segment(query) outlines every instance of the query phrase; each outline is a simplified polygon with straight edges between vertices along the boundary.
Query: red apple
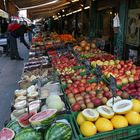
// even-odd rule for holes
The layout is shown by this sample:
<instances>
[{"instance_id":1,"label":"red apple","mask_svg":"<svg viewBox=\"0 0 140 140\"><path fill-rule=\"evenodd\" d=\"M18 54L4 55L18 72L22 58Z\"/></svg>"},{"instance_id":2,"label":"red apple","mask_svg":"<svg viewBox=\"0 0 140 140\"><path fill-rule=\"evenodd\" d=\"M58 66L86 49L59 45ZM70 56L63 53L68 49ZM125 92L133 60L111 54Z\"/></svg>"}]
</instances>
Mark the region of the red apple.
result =
<instances>
[{"instance_id":1,"label":"red apple","mask_svg":"<svg viewBox=\"0 0 140 140\"><path fill-rule=\"evenodd\" d=\"M92 99L87 98L86 100L85 98L85 102L86 104L92 101L90 100Z\"/></svg>"},{"instance_id":2,"label":"red apple","mask_svg":"<svg viewBox=\"0 0 140 140\"><path fill-rule=\"evenodd\" d=\"M79 92L80 91L76 88L73 88L73 92L74 94L78 94Z\"/></svg>"},{"instance_id":3,"label":"red apple","mask_svg":"<svg viewBox=\"0 0 140 140\"><path fill-rule=\"evenodd\" d=\"M67 96L69 97L67 98L71 98L75 96L71 93L70 92Z\"/></svg>"},{"instance_id":4,"label":"red apple","mask_svg":"<svg viewBox=\"0 0 140 140\"><path fill-rule=\"evenodd\" d=\"M85 99L90 98L90 95L88 94L87 93L84 97Z\"/></svg>"},{"instance_id":5,"label":"red apple","mask_svg":"<svg viewBox=\"0 0 140 140\"><path fill-rule=\"evenodd\" d=\"M94 103L95 107L100 106L102 103L101 99L97 98L95 98L95 99L91 101Z\"/></svg>"},{"instance_id":6,"label":"red apple","mask_svg":"<svg viewBox=\"0 0 140 140\"><path fill-rule=\"evenodd\" d=\"M79 103L77 102L72 105L72 109L75 113L75 111L80 111L81 109L81 107Z\"/></svg>"}]
</instances>

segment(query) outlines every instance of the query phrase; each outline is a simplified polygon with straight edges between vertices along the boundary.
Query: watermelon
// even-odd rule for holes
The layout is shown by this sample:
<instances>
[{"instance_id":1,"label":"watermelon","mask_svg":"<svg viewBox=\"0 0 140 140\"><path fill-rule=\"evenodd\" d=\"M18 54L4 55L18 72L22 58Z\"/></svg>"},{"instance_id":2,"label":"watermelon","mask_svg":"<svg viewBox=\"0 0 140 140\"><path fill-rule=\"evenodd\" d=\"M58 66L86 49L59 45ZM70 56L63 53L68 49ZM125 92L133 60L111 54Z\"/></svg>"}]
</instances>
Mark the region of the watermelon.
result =
<instances>
[{"instance_id":1,"label":"watermelon","mask_svg":"<svg viewBox=\"0 0 140 140\"><path fill-rule=\"evenodd\" d=\"M16 135L14 140L42 140L43 139L41 133L42 132L38 132L36 131L32 128L24 128Z\"/></svg>"},{"instance_id":2,"label":"watermelon","mask_svg":"<svg viewBox=\"0 0 140 140\"><path fill-rule=\"evenodd\" d=\"M31 111L29 114L27 113L24 114L18 118L18 121L21 127L28 127L30 125L29 120L35 113L36 115L36 111Z\"/></svg>"},{"instance_id":3,"label":"watermelon","mask_svg":"<svg viewBox=\"0 0 140 140\"><path fill-rule=\"evenodd\" d=\"M12 120L5 126L8 128L12 129L16 134L20 132L22 129L22 128L16 120Z\"/></svg>"},{"instance_id":4,"label":"watermelon","mask_svg":"<svg viewBox=\"0 0 140 140\"><path fill-rule=\"evenodd\" d=\"M40 112L32 116L29 120L29 121L33 127L37 129L41 128L46 127L52 123L55 119L56 114L57 110L58 109L47 109L45 110Z\"/></svg>"},{"instance_id":5,"label":"watermelon","mask_svg":"<svg viewBox=\"0 0 140 140\"><path fill-rule=\"evenodd\" d=\"M71 140L72 138L72 131L71 127L67 124L63 122L57 122L51 126L48 130L45 136L45 140Z\"/></svg>"},{"instance_id":6,"label":"watermelon","mask_svg":"<svg viewBox=\"0 0 140 140\"><path fill-rule=\"evenodd\" d=\"M3 128L0 132L0 140L12 140L13 139L15 135L14 131L8 128Z\"/></svg>"}]
</instances>

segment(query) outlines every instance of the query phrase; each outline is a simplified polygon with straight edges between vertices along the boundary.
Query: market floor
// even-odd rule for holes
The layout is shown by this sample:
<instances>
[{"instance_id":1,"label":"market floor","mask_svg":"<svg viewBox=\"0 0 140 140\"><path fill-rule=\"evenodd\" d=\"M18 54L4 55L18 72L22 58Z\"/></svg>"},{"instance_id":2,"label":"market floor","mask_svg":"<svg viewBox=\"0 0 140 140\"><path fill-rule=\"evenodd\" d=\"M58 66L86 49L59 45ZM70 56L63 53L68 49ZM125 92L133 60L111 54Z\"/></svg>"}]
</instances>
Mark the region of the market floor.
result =
<instances>
[{"instance_id":1,"label":"market floor","mask_svg":"<svg viewBox=\"0 0 140 140\"><path fill-rule=\"evenodd\" d=\"M0 59L0 131L4 125L5 121L9 120L10 119L11 105L13 101L14 97L14 90L18 88L18 81L20 80L23 68L23 67L24 62L22 61L12 60L11 61L9 57L5 56L1 56ZM28 58L28 51L25 46L18 41L18 45L20 56L25 59L24 60L25 62Z\"/></svg>"}]
</instances>

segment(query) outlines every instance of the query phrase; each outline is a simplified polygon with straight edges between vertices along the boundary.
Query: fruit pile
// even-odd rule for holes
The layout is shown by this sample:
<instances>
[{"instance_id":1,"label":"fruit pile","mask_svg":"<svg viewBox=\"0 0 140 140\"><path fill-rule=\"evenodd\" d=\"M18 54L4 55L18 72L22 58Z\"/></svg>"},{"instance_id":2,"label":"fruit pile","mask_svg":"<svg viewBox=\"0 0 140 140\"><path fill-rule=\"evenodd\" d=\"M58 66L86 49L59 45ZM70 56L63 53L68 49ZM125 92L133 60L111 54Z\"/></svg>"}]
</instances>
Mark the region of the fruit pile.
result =
<instances>
[{"instance_id":1,"label":"fruit pile","mask_svg":"<svg viewBox=\"0 0 140 140\"><path fill-rule=\"evenodd\" d=\"M136 82L125 84L127 85L122 86L122 90L126 91L126 92L134 98L138 99L139 101L140 99L140 81L134 81Z\"/></svg>"},{"instance_id":2,"label":"fruit pile","mask_svg":"<svg viewBox=\"0 0 140 140\"><path fill-rule=\"evenodd\" d=\"M117 85L122 85L120 86L127 84L127 83L131 83L140 79L140 68L139 66L135 66L132 61L129 60L125 61L119 60L115 60L105 61L103 62L99 60L95 61L92 61L91 63L92 67L95 67L97 63L98 64L102 70L102 72L106 78L109 78L110 76L111 75L116 78L116 81Z\"/></svg>"},{"instance_id":3,"label":"fruit pile","mask_svg":"<svg viewBox=\"0 0 140 140\"><path fill-rule=\"evenodd\" d=\"M133 100L119 100L114 103L111 107L106 105L100 106L95 109L85 109L81 112L79 112L76 118L76 121L80 128L80 132L83 136L87 137L90 137L94 135L98 132L98 133L102 132L111 131L111 130L121 128L126 127L129 125L133 125L140 124L140 101L135 99L131 99Z\"/></svg>"}]
</instances>

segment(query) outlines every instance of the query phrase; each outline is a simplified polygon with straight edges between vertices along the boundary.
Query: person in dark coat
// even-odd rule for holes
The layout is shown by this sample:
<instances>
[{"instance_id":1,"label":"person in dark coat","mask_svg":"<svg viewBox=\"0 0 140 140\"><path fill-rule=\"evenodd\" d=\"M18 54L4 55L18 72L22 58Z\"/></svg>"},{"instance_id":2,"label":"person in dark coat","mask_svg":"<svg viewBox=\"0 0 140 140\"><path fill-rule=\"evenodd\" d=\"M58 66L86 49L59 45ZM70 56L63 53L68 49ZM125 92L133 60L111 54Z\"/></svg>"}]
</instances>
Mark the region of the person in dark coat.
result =
<instances>
[{"instance_id":1,"label":"person in dark coat","mask_svg":"<svg viewBox=\"0 0 140 140\"><path fill-rule=\"evenodd\" d=\"M19 56L18 48L17 45L17 41L16 39L20 37L24 37L24 33L26 33L28 29L26 25L21 25L16 23L12 23L8 26L9 36L10 51L10 56L12 61L13 59L20 60L25 60ZM22 39L22 44L23 42L25 46L29 49L29 48L28 44L25 43L25 39L24 42Z\"/></svg>"}]
</instances>

